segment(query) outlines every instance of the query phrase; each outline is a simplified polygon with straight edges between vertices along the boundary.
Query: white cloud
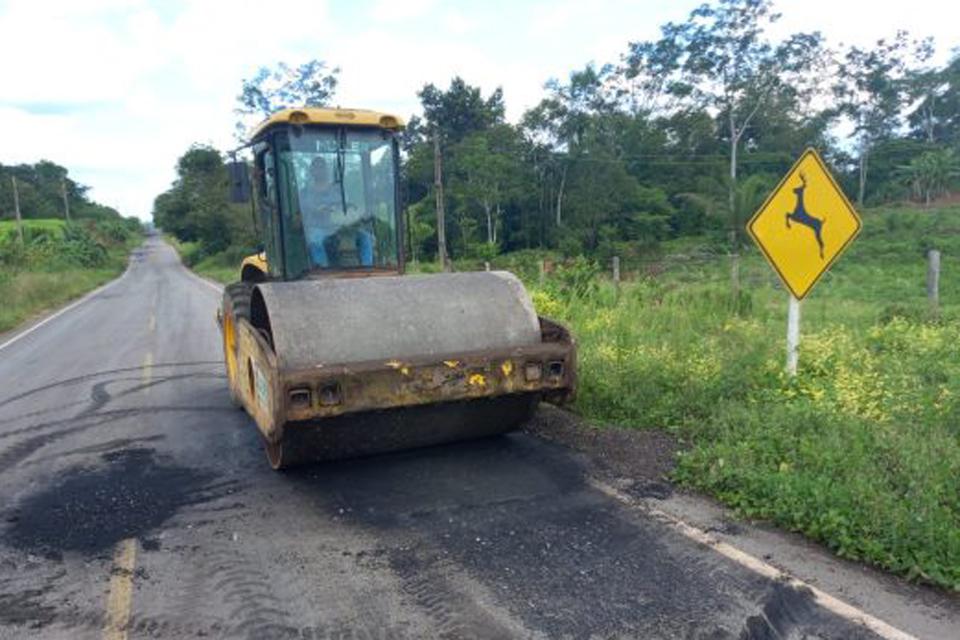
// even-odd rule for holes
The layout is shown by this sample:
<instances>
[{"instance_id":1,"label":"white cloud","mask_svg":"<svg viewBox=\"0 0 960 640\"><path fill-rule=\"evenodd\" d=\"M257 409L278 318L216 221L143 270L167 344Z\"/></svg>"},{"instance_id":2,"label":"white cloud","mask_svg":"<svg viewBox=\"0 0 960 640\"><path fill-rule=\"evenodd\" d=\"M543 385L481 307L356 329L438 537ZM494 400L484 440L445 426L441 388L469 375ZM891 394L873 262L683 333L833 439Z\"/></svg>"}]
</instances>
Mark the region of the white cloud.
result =
<instances>
[{"instance_id":1,"label":"white cloud","mask_svg":"<svg viewBox=\"0 0 960 640\"><path fill-rule=\"evenodd\" d=\"M253 75L259 66L319 58L342 68L337 103L393 111L407 118L418 109L417 91L428 81L445 87L455 74L488 92L502 85L511 120L542 98L542 85L549 77L562 77L589 62L615 62L631 40L656 37L659 25L669 20L681 21L700 0L658 3L623 0L538 0L527 2L500 0L484 3L417 0L352 3L317 0L286 0L278 9L250 0L159 1L141 0L0 0L0 59L6 60L0 94L0 163L26 162L46 158L66 165L79 180L93 187L93 197L126 213L148 218L153 197L169 185L177 157L193 142L210 142L224 149L233 143L234 101L242 79ZM925 0L877 9L876 2L779 1L785 32L821 28L830 39L868 43L899 28L936 36L943 52L956 43L953 3Z\"/></svg>"},{"instance_id":2,"label":"white cloud","mask_svg":"<svg viewBox=\"0 0 960 640\"><path fill-rule=\"evenodd\" d=\"M435 11L439 0L410 0L400 3L395 0L375 0L366 15L375 22L390 23L396 23L421 18Z\"/></svg>"},{"instance_id":3,"label":"white cloud","mask_svg":"<svg viewBox=\"0 0 960 640\"><path fill-rule=\"evenodd\" d=\"M780 35L800 31L820 31L835 47L841 44L865 46L871 45L881 38L890 38L899 30L907 30L914 37L934 36L939 50L937 58L941 62L949 57L950 49L960 44L960 39L956 27L957 20L960 16L960 6L953 0L915 0L911 2L838 2L834 0L806 0L802 2L777 0L776 9L784 15L774 32Z\"/></svg>"}]
</instances>

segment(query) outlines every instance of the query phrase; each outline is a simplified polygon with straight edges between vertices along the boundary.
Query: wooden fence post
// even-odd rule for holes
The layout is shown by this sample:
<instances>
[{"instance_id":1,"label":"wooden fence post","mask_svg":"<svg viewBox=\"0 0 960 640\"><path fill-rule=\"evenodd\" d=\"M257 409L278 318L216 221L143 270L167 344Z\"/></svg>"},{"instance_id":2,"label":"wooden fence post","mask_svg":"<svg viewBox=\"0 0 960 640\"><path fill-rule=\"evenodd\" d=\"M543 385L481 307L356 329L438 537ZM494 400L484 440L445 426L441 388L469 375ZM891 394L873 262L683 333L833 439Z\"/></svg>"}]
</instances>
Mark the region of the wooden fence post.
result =
<instances>
[{"instance_id":1,"label":"wooden fence post","mask_svg":"<svg viewBox=\"0 0 960 640\"><path fill-rule=\"evenodd\" d=\"M931 312L936 316L939 312L939 284L941 257L940 251L935 249L928 250L928 259L927 280L926 284L927 294Z\"/></svg>"},{"instance_id":2,"label":"wooden fence post","mask_svg":"<svg viewBox=\"0 0 960 640\"><path fill-rule=\"evenodd\" d=\"M740 273L740 256L739 252L731 254L731 287L734 312L739 314L740 306L740 286L741 282Z\"/></svg>"},{"instance_id":3,"label":"wooden fence post","mask_svg":"<svg viewBox=\"0 0 960 640\"><path fill-rule=\"evenodd\" d=\"M63 201L65 220L69 222L71 219L68 196L66 183L66 179L62 177L61 182L61 189Z\"/></svg>"},{"instance_id":4,"label":"wooden fence post","mask_svg":"<svg viewBox=\"0 0 960 640\"><path fill-rule=\"evenodd\" d=\"M619 299L620 291L620 260L619 256L615 256L612 258L612 262L613 280L617 299Z\"/></svg>"},{"instance_id":5,"label":"wooden fence post","mask_svg":"<svg viewBox=\"0 0 960 640\"><path fill-rule=\"evenodd\" d=\"M24 244L24 238L20 208L19 203L19 197L17 183L15 176L11 176L13 192L14 207L18 237L21 248Z\"/></svg>"}]
</instances>

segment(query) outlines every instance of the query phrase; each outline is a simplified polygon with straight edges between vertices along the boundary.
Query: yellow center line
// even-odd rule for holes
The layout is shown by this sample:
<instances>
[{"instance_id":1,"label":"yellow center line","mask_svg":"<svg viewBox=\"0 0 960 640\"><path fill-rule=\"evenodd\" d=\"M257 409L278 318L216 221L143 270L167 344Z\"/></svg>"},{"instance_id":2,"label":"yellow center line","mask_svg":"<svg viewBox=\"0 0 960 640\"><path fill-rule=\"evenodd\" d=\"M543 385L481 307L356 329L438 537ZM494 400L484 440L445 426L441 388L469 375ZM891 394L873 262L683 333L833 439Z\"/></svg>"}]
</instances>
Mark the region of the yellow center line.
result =
<instances>
[{"instance_id":1,"label":"yellow center line","mask_svg":"<svg viewBox=\"0 0 960 640\"><path fill-rule=\"evenodd\" d=\"M129 538L120 541L115 548L111 572L110 587L106 609L106 622L103 635L104 640L127 640L127 629L130 618L133 589L133 581L136 559L137 543L135 539Z\"/></svg>"},{"instance_id":2,"label":"yellow center line","mask_svg":"<svg viewBox=\"0 0 960 640\"><path fill-rule=\"evenodd\" d=\"M152 377L153 357L152 352L148 351L144 358L141 375L143 383L148 386L151 381ZM149 391L149 386L146 390Z\"/></svg>"},{"instance_id":3,"label":"yellow center line","mask_svg":"<svg viewBox=\"0 0 960 640\"><path fill-rule=\"evenodd\" d=\"M148 323L148 331L151 333L155 332L156 328L156 317L155 313L151 313Z\"/></svg>"}]
</instances>

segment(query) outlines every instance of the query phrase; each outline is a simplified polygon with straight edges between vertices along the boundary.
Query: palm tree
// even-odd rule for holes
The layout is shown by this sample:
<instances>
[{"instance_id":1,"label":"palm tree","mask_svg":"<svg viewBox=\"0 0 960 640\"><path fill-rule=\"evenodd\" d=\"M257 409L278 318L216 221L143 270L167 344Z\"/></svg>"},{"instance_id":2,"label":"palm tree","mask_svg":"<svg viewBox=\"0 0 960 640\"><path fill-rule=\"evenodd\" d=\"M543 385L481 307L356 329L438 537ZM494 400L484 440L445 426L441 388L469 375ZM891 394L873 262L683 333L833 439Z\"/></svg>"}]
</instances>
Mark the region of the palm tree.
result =
<instances>
[{"instance_id":1,"label":"palm tree","mask_svg":"<svg viewBox=\"0 0 960 640\"><path fill-rule=\"evenodd\" d=\"M908 181L916 198L924 200L924 206L929 206L932 199L946 192L960 174L960 166L953 150L942 150L927 151L912 159L909 164L898 167L898 172Z\"/></svg>"}]
</instances>

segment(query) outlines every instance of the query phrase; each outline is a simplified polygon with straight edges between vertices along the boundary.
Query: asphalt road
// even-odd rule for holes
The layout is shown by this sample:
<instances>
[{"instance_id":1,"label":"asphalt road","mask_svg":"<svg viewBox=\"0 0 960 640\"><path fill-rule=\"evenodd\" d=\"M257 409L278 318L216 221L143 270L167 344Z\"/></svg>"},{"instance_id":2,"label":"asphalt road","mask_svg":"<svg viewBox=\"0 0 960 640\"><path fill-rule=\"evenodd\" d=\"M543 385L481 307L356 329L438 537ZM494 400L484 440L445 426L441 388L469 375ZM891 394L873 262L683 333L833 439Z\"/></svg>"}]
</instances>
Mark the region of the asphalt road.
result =
<instances>
[{"instance_id":1,"label":"asphalt road","mask_svg":"<svg viewBox=\"0 0 960 640\"><path fill-rule=\"evenodd\" d=\"M526 434L315 467L283 475L268 470L252 421L231 406L222 371L219 335L214 320L219 292L186 271L168 246L150 239L120 281L0 350L0 637L75 638L711 638L873 638L871 631L818 605L810 593L756 573L603 492L588 481L581 462L562 447Z\"/></svg>"}]
</instances>

